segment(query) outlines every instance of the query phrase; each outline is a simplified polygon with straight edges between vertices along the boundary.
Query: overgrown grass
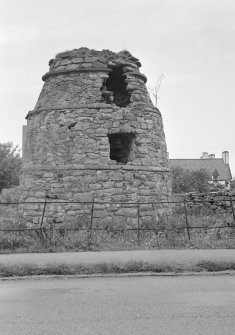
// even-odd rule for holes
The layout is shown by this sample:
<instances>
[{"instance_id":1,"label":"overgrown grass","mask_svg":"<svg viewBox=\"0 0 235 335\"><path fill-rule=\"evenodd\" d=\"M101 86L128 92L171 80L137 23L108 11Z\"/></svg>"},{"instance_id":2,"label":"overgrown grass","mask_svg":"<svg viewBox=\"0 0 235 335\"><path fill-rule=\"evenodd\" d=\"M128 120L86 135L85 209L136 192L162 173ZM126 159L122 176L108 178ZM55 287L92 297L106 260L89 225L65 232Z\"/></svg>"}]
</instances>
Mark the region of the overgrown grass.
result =
<instances>
[{"instance_id":1,"label":"overgrown grass","mask_svg":"<svg viewBox=\"0 0 235 335\"><path fill-rule=\"evenodd\" d=\"M235 261L233 262L220 261L216 262L217 261L213 261L203 260L205 261L198 262L196 265L196 271L200 272L203 271L216 272L220 271L235 270Z\"/></svg>"},{"instance_id":2,"label":"overgrown grass","mask_svg":"<svg viewBox=\"0 0 235 335\"><path fill-rule=\"evenodd\" d=\"M82 223L75 220L75 223L66 223L54 226L55 229L48 228L47 230L41 232L37 231L11 232L0 232L0 253L35 252L53 252L80 251L125 250L148 249L171 249L194 248L202 249L215 248L235 248L235 228L231 211L220 209L216 211L201 205L197 207L189 208L187 217L189 225L198 228L190 229L190 241L186 228L186 221L184 209L181 204L173 207L173 214L171 218L162 217L154 222L150 222L144 221L144 214L148 215L146 211L141 212L140 219L140 231L134 230L128 230L128 228L132 229L137 228L136 223L132 225L126 226L125 223L118 225L114 222L107 226L104 221L99 227L102 230L95 230L89 233L90 214L82 220ZM17 206L4 205L0 207L0 225L1 229L23 229L27 228L26 224L20 223L17 219ZM69 228L74 228L77 230L69 230Z\"/></svg>"},{"instance_id":3,"label":"overgrown grass","mask_svg":"<svg viewBox=\"0 0 235 335\"><path fill-rule=\"evenodd\" d=\"M167 272L171 270L171 267L166 265L152 265L147 263L139 262L130 262L125 264L119 263L110 263L88 264L69 264L71 265L63 264L49 264L45 266L32 265L32 264L24 265L26 264L18 265L0 265L0 277L22 276L43 275L80 275L103 274L117 274L139 272Z\"/></svg>"},{"instance_id":4,"label":"overgrown grass","mask_svg":"<svg viewBox=\"0 0 235 335\"><path fill-rule=\"evenodd\" d=\"M143 262L112 263L86 264L49 264L42 266L29 264L7 265L0 265L0 277L15 277L45 275L81 275L104 274L116 274L139 273L173 273L196 272L203 272L207 271L212 272L235 270L235 262L207 261L202 261L195 264L193 263L189 265L171 264L164 263L158 264Z\"/></svg>"},{"instance_id":5,"label":"overgrown grass","mask_svg":"<svg viewBox=\"0 0 235 335\"><path fill-rule=\"evenodd\" d=\"M137 231L112 232L102 231L94 232L90 239L86 231L70 231L66 232L62 235L58 232L47 231L47 234L42 238L39 233L33 232L0 232L0 253L23 252L51 252L82 251L133 250L143 249L147 250L158 249L174 249L191 248L206 249L215 248L231 249L235 248L235 238L233 230L225 229L221 232L221 229L214 229L216 230L194 229L190 231L190 241L188 238L186 230L180 230L174 229L171 231L163 231L162 235L155 231L147 232L139 232L139 244Z\"/></svg>"}]
</instances>

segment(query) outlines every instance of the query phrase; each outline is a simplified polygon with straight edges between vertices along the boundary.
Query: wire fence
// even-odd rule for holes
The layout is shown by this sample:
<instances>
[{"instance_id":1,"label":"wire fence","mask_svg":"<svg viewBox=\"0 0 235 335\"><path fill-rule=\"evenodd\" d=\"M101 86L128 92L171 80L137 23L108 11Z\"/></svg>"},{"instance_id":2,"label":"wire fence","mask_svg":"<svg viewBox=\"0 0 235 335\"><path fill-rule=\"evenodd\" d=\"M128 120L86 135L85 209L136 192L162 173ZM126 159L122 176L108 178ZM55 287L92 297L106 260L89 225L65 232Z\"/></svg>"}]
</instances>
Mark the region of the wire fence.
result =
<instances>
[{"instance_id":1,"label":"wire fence","mask_svg":"<svg viewBox=\"0 0 235 335\"><path fill-rule=\"evenodd\" d=\"M217 240L223 237L227 240L235 241L235 223L234 196L225 196L218 199L212 198L201 200L189 200L142 202L108 202L96 201L94 198L92 202L70 201L63 201L47 199L37 202L0 202L0 209L1 218L0 225L0 233L23 233L28 234L35 233L42 243L47 244L58 245L59 241L70 234L70 237L66 243L77 238L78 244L85 246L87 249L97 242L97 238L100 237L99 245L104 245L109 237L111 244L113 240L110 237L117 239L123 237L126 233L131 233L131 243L138 246L143 245L143 242L148 245L149 241L156 241L151 243L157 247L162 239L167 238L172 241L183 237L183 244L194 241L197 235L199 239L205 238L206 234L211 237L214 234ZM97 225L97 207L104 206L113 206L125 206L136 210L136 215L131 217L133 224L126 225L126 220L121 224ZM73 219L73 224L61 222L47 222L46 217L50 210L50 206L61 205L73 204L88 208L85 216L83 215L84 224L76 224L76 215ZM24 225L19 222L19 206L39 205L38 214L39 219L37 225ZM163 214L154 216L149 216L150 220L145 223L148 212L146 205L156 209L154 213L158 212L159 207L168 206L171 210L171 215L165 215L163 209ZM6 216L2 215L1 208L15 208L14 226L10 221ZM102 231L104 235L103 241L100 236ZM106 209L101 209L104 213Z\"/></svg>"}]
</instances>

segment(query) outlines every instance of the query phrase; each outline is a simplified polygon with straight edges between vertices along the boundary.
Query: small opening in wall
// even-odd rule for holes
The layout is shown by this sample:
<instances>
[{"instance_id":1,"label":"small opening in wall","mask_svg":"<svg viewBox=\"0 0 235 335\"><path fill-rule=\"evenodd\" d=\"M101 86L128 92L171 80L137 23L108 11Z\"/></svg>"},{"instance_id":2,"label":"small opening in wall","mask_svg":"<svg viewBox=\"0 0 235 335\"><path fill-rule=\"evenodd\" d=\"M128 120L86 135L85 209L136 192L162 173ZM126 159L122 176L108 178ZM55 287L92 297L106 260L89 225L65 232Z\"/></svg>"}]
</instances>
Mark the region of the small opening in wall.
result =
<instances>
[{"instance_id":1,"label":"small opening in wall","mask_svg":"<svg viewBox=\"0 0 235 335\"><path fill-rule=\"evenodd\" d=\"M78 123L76 122L74 122L68 125L68 129L70 129L74 127L76 127L74 126Z\"/></svg>"},{"instance_id":2,"label":"small opening in wall","mask_svg":"<svg viewBox=\"0 0 235 335\"><path fill-rule=\"evenodd\" d=\"M133 142L135 135L132 133L118 133L114 134L110 134L108 135L110 147L110 159L124 164L128 162L132 157L133 146Z\"/></svg>"},{"instance_id":3,"label":"small opening in wall","mask_svg":"<svg viewBox=\"0 0 235 335\"><path fill-rule=\"evenodd\" d=\"M117 66L113 67L109 74L109 77L105 82L101 88L101 95L103 100L107 103L113 103L120 107L126 107L130 102L131 94L127 91L126 87L127 85L125 81L125 76L123 71L123 67L119 65L120 66Z\"/></svg>"}]
</instances>

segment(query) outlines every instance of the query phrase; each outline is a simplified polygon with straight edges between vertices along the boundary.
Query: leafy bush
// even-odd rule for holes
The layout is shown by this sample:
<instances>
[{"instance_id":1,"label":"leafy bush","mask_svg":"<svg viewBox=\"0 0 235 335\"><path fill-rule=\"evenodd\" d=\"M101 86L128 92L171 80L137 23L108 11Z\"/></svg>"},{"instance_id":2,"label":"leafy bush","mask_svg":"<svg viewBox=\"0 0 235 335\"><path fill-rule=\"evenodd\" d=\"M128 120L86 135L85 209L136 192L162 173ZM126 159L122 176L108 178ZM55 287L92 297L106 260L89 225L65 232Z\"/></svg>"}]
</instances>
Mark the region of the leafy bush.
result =
<instances>
[{"instance_id":1,"label":"leafy bush","mask_svg":"<svg viewBox=\"0 0 235 335\"><path fill-rule=\"evenodd\" d=\"M9 188L16 185L19 185L19 173L21 168L22 162L19 151L17 146L13 147L13 143L9 142L5 143L0 143L0 192L5 188Z\"/></svg>"},{"instance_id":2,"label":"leafy bush","mask_svg":"<svg viewBox=\"0 0 235 335\"><path fill-rule=\"evenodd\" d=\"M174 167L172 170L172 189L173 193L179 193L198 192L202 193L210 191L209 190L209 185L208 180L210 180L210 177L205 169L196 170L192 171L190 170L186 170L180 167Z\"/></svg>"}]
</instances>

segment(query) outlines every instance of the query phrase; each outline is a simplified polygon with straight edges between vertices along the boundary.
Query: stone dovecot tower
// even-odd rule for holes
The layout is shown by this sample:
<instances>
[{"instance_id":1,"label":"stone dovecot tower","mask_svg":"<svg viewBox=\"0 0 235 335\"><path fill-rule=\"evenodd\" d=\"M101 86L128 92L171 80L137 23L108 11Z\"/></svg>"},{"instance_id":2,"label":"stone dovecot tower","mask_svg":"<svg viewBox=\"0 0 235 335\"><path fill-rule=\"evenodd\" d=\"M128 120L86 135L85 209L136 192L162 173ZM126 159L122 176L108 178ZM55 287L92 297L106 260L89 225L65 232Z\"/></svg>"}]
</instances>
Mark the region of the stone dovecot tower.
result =
<instances>
[{"instance_id":1,"label":"stone dovecot tower","mask_svg":"<svg viewBox=\"0 0 235 335\"><path fill-rule=\"evenodd\" d=\"M150 203L140 205L140 215L142 224L154 221L170 211L167 204L153 204L160 200L167 200L171 192L171 175L169 169L162 117L158 109L153 106L145 85L147 79L139 70L140 62L127 51L116 53L107 50L99 51L81 48L60 53L49 62L50 70L42 77L44 85L34 109L28 113L26 138L24 148L24 159L21 183L23 201L44 201L46 197L52 204L48 204L44 219L45 223L57 223L88 218L90 214L91 204L82 204L77 202L100 202L95 205L93 218L97 224L101 222L130 224L137 221L137 208L134 202ZM40 223L43 205L25 204L23 208L23 215L27 222L36 224Z\"/></svg>"}]
</instances>

